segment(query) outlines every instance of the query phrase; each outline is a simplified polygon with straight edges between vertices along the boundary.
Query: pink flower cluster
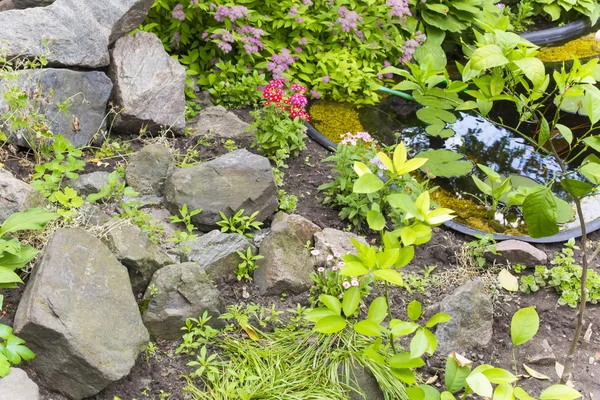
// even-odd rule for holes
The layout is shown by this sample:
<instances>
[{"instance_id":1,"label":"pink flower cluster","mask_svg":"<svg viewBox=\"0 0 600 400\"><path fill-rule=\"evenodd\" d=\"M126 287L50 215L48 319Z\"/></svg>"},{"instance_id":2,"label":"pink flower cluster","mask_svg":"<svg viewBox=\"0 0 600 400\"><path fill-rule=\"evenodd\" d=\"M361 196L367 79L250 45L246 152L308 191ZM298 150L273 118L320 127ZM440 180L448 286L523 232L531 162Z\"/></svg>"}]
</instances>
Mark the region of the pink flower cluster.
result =
<instances>
[{"instance_id":1,"label":"pink flower cluster","mask_svg":"<svg viewBox=\"0 0 600 400\"><path fill-rule=\"evenodd\" d=\"M298 10L296 6L292 6L289 11L288 14L288 15L292 17L296 17L298 12Z\"/></svg>"},{"instance_id":2,"label":"pink flower cluster","mask_svg":"<svg viewBox=\"0 0 600 400\"><path fill-rule=\"evenodd\" d=\"M211 39L218 40L217 47L225 53L229 53L232 49L232 44L234 41L234 37L232 33L222 28L219 32L211 35Z\"/></svg>"},{"instance_id":3,"label":"pink flower cluster","mask_svg":"<svg viewBox=\"0 0 600 400\"><path fill-rule=\"evenodd\" d=\"M344 6L340 6L338 9L338 13L339 17L336 21L336 23L340 24L342 32L348 33L352 31L359 32L358 27L358 23L363 23L363 17L355 11L350 11Z\"/></svg>"},{"instance_id":4,"label":"pink flower cluster","mask_svg":"<svg viewBox=\"0 0 600 400\"><path fill-rule=\"evenodd\" d=\"M183 10L183 6L180 2L179 4L177 4L173 10L172 14L171 14L174 19L177 19L181 21L185 21L186 17L185 13Z\"/></svg>"},{"instance_id":5,"label":"pink flower cluster","mask_svg":"<svg viewBox=\"0 0 600 400\"><path fill-rule=\"evenodd\" d=\"M421 31L417 31L412 39L406 41L403 47L403 55L397 60L403 64L412 60L412 58L417 47L425 41L426 37Z\"/></svg>"},{"instance_id":6,"label":"pink flower cluster","mask_svg":"<svg viewBox=\"0 0 600 400\"><path fill-rule=\"evenodd\" d=\"M402 21L406 20L406 17L412 15L409 7L408 0L387 0L386 5L391 8L390 11L390 17L399 17Z\"/></svg>"},{"instance_id":7,"label":"pink flower cluster","mask_svg":"<svg viewBox=\"0 0 600 400\"><path fill-rule=\"evenodd\" d=\"M248 25L237 28L237 32L241 34L243 46L246 53L251 54L257 53L264 49L264 45L261 39L265 32L259 28L255 28L249 25Z\"/></svg>"},{"instance_id":8,"label":"pink flower cluster","mask_svg":"<svg viewBox=\"0 0 600 400\"><path fill-rule=\"evenodd\" d=\"M307 104L307 100L304 94L306 91L306 87L298 84L294 84L289 88L293 94L290 96L286 93L284 84L281 79L271 80L268 86L263 89L263 96L265 100L264 105L268 106L272 104L284 111L288 111L292 118L298 117L309 122L310 118L309 115L304 108Z\"/></svg>"},{"instance_id":9,"label":"pink flower cluster","mask_svg":"<svg viewBox=\"0 0 600 400\"><path fill-rule=\"evenodd\" d=\"M355 134L348 132L346 134L342 136L342 140L340 143L343 145L350 145L354 146L360 141L364 142L365 143L370 143L374 142L374 140L368 132L358 132Z\"/></svg>"},{"instance_id":10,"label":"pink flower cluster","mask_svg":"<svg viewBox=\"0 0 600 400\"><path fill-rule=\"evenodd\" d=\"M289 50L284 48L280 52L279 54L274 54L271 61L267 63L267 70L272 72L274 79L283 79L283 74L295 60L290 53Z\"/></svg>"},{"instance_id":11,"label":"pink flower cluster","mask_svg":"<svg viewBox=\"0 0 600 400\"><path fill-rule=\"evenodd\" d=\"M234 21L248 16L248 9L243 6L234 6L230 7L224 6L217 6L213 3L210 4L210 9L213 10L216 8L217 10L213 16L216 21L223 22L226 18L233 22Z\"/></svg>"}]
</instances>

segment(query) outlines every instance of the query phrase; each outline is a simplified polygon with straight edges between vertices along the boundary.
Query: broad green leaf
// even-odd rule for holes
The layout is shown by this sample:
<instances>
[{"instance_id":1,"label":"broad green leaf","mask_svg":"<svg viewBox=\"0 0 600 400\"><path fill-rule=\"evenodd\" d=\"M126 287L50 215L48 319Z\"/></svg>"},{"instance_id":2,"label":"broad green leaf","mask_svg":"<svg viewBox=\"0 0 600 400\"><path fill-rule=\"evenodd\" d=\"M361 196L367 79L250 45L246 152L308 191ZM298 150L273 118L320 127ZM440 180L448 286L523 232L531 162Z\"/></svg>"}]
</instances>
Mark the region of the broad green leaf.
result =
<instances>
[{"instance_id":1,"label":"broad green leaf","mask_svg":"<svg viewBox=\"0 0 600 400\"><path fill-rule=\"evenodd\" d=\"M472 68L476 70L484 70L495 67L501 66L506 64L510 61L503 55L502 49L498 46L494 44L490 44L478 48L472 53L471 60Z\"/></svg>"},{"instance_id":2,"label":"broad green leaf","mask_svg":"<svg viewBox=\"0 0 600 400\"><path fill-rule=\"evenodd\" d=\"M498 280L500 284L504 289L508 291L515 292L519 290L519 283L517 278L513 275L505 268L500 271L498 275Z\"/></svg>"},{"instance_id":3,"label":"broad green leaf","mask_svg":"<svg viewBox=\"0 0 600 400\"><path fill-rule=\"evenodd\" d=\"M329 309L338 315L342 314L341 313L341 305L339 300L335 297L330 295L322 294L319 296L319 300Z\"/></svg>"},{"instance_id":4,"label":"broad green leaf","mask_svg":"<svg viewBox=\"0 0 600 400\"><path fill-rule=\"evenodd\" d=\"M441 399L441 395L439 391L435 388L432 386L424 384L421 384L417 386L417 387L422 389L425 393L425 400L439 400Z\"/></svg>"},{"instance_id":5,"label":"broad green leaf","mask_svg":"<svg viewBox=\"0 0 600 400\"><path fill-rule=\"evenodd\" d=\"M482 372L491 383L498 384L509 384L514 382L518 379L513 374L506 370L501 368L490 368Z\"/></svg>"},{"instance_id":6,"label":"broad green leaf","mask_svg":"<svg viewBox=\"0 0 600 400\"><path fill-rule=\"evenodd\" d=\"M386 201L394 208L399 209L403 211L412 215L413 216L418 218L421 214L418 208L415 204L410 195L406 194L393 194L386 197Z\"/></svg>"},{"instance_id":7,"label":"broad green leaf","mask_svg":"<svg viewBox=\"0 0 600 400\"><path fill-rule=\"evenodd\" d=\"M379 270L375 270L373 273L376 279L385 281L392 284L399 286L403 286L404 284L402 277L398 272L392 269L383 269Z\"/></svg>"},{"instance_id":8,"label":"broad green leaf","mask_svg":"<svg viewBox=\"0 0 600 400\"><path fill-rule=\"evenodd\" d=\"M581 173L589 180L593 183L597 185L598 184L600 184L600 164L599 164L595 162L588 162L580 168Z\"/></svg>"},{"instance_id":9,"label":"broad green leaf","mask_svg":"<svg viewBox=\"0 0 600 400\"><path fill-rule=\"evenodd\" d=\"M417 110L416 115L418 119L430 125L439 124L454 123L457 119L456 116L451 112L444 110L432 107L425 107Z\"/></svg>"},{"instance_id":10,"label":"broad green leaf","mask_svg":"<svg viewBox=\"0 0 600 400\"><path fill-rule=\"evenodd\" d=\"M407 308L407 314L410 319L414 321L418 320L421 317L422 313L422 306L420 302L416 300L412 300L409 304Z\"/></svg>"},{"instance_id":11,"label":"broad green leaf","mask_svg":"<svg viewBox=\"0 0 600 400\"><path fill-rule=\"evenodd\" d=\"M493 389L491 383L483 373L472 373L465 379L472 391L481 396L488 397L493 397Z\"/></svg>"},{"instance_id":12,"label":"broad green leaf","mask_svg":"<svg viewBox=\"0 0 600 400\"><path fill-rule=\"evenodd\" d=\"M568 178L560 181L562 187L570 194L575 197L579 197L580 198L585 196L592 192L594 186L588 183L573 179L568 179Z\"/></svg>"},{"instance_id":13,"label":"broad green leaf","mask_svg":"<svg viewBox=\"0 0 600 400\"><path fill-rule=\"evenodd\" d=\"M387 303L385 297L376 297L372 302L369 308L367 320L368 319L378 324L380 324L384 321L387 314Z\"/></svg>"},{"instance_id":14,"label":"broad green leaf","mask_svg":"<svg viewBox=\"0 0 600 400\"><path fill-rule=\"evenodd\" d=\"M404 246L409 246L415 243L416 238L417 240L417 234L411 227L407 226L401 229L400 234L401 239Z\"/></svg>"},{"instance_id":15,"label":"broad green leaf","mask_svg":"<svg viewBox=\"0 0 600 400\"><path fill-rule=\"evenodd\" d=\"M428 344L427 350L426 351L429 355L433 355L435 352L437 348L437 339L435 335L428 329L424 329L424 333L426 337Z\"/></svg>"},{"instance_id":16,"label":"broad green leaf","mask_svg":"<svg viewBox=\"0 0 600 400\"><path fill-rule=\"evenodd\" d=\"M451 316L445 313L437 313L431 317L427 322L425 326L428 328L431 328L437 325L437 324L446 322L451 320L452 318Z\"/></svg>"},{"instance_id":17,"label":"broad green leaf","mask_svg":"<svg viewBox=\"0 0 600 400\"><path fill-rule=\"evenodd\" d=\"M542 116L541 124L540 122L538 141L538 146L542 147L549 139L550 137L550 128L547 120L543 117Z\"/></svg>"},{"instance_id":18,"label":"broad green leaf","mask_svg":"<svg viewBox=\"0 0 600 400\"><path fill-rule=\"evenodd\" d=\"M2 267L0 267L0 285L8 285L6 286L1 286L4 287L15 287L15 285L13 284L19 283L23 283L19 276L14 272L6 268Z\"/></svg>"},{"instance_id":19,"label":"broad green leaf","mask_svg":"<svg viewBox=\"0 0 600 400\"><path fill-rule=\"evenodd\" d=\"M386 269L394 265L398 258L399 254L399 248L390 248L392 249L387 249L378 253L377 256L377 269Z\"/></svg>"},{"instance_id":20,"label":"broad green leaf","mask_svg":"<svg viewBox=\"0 0 600 400\"><path fill-rule=\"evenodd\" d=\"M429 342L427 337L423 328L419 328L416 333L411 340L410 345L410 358L416 358L421 356L428 350L429 346Z\"/></svg>"},{"instance_id":21,"label":"broad green leaf","mask_svg":"<svg viewBox=\"0 0 600 400\"><path fill-rule=\"evenodd\" d=\"M352 316L357 309L359 305L361 299L361 295L359 287L353 286L348 289L344 294L342 304L342 308L345 316L348 317Z\"/></svg>"},{"instance_id":22,"label":"broad green leaf","mask_svg":"<svg viewBox=\"0 0 600 400\"><path fill-rule=\"evenodd\" d=\"M363 175L372 173L368 166L361 162L358 162L358 161L354 163L353 168L359 177L363 176Z\"/></svg>"},{"instance_id":23,"label":"broad green leaf","mask_svg":"<svg viewBox=\"0 0 600 400\"><path fill-rule=\"evenodd\" d=\"M387 167L387 169L393 172L394 170L394 166L392 161L385 153L381 152L377 153L377 156L382 163Z\"/></svg>"},{"instance_id":24,"label":"broad green leaf","mask_svg":"<svg viewBox=\"0 0 600 400\"><path fill-rule=\"evenodd\" d=\"M4 353L9 362L10 362L14 365L20 364L21 359L26 360L31 360L36 356L30 349L23 345L25 342L24 340L15 336L10 336L6 341L4 348Z\"/></svg>"},{"instance_id":25,"label":"broad green leaf","mask_svg":"<svg viewBox=\"0 0 600 400\"><path fill-rule=\"evenodd\" d=\"M24 230L40 230L50 221L57 219L59 216L56 214L40 208L32 208L27 210L27 211L11 214L4 222L0 228L0 238L6 234Z\"/></svg>"},{"instance_id":26,"label":"broad green leaf","mask_svg":"<svg viewBox=\"0 0 600 400\"><path fill-rule=\"evenodd\" d=\"M536 400L536 399L528 394L525 390L520 387L515 387L513 391L514 396L518 399L521 400Z\"/></svg>"},{"instance_id":27,"label":"broad green leaf","mask_svg":"<svg viewBox=\"0 0 600 400\"><path fill-rule=\"evenodd\" d=\"M407 151L405 146L403 142L400 142L396 147L394 151L393 158L393 163L396 170L398 169L406 162L407 158Z\"/></svg>"},{"instance_id":28,"label":"broad green leaf","mask_svg":"<svg viewBox=\"0 0 600 400\"><path fill-rule=\"evenodd\" d=\"M491 186L482 181L477 177L475 175L471 175L474 182L481 192L489 196L492 196L492 190Z\"/></svg>"},{"instance_id":29,"label":"broad green leaf","mask_svg":"<svg viewBox=\"0 0 600 400\"><path fill-rule=\"evenodd\" d=\"M30 246L21 244L19 243L20 247L16 254L5 253L0 256L0 267L4 267L14 271L18 269L22 268L34 258L39 252L38 250Z\"/></svg>"},{"instance_id":30,"label":"broad green leaf","mask_svg":"<svg viewBox=\"0 0 600 400\"><path fill-rule=\"evenodd\" d=\"M539 328L539 317L534 307L532 305L531 307L523 308L517 311L513 316L511 322L511 338L514 345L517 346L525 343L535 336Z\"/></svg>"},{"instance_id":31,"label":"broad green leaf","mask_svg":"<svg viewBox=\"0 0 600 400\"><path fill-rule=\"evenodd\" d=\"M414 385L416 381L416 378L414 373L409 369L399 369L391 368L392 370L393 375L404 383L408 385Z\"/></svg>"},{"instance_id":32,"label":"broad green leaf","mask_svg":"<svg viewBox=\"0 0 600 400\"><path fill-rule=\"evenodd\" d=\"M455 396L451 393L447 391L445 391L441 393L440 400L456 400Z\"/></svg>"},{"instance_id":33,"label":"broad green leaf","mask_svg":"<svg viewBox=\"0 0 600 400\"><path fill-rule=\"evenodd\" d=\"M460 366L454 357L451 354L447 359L445 370L445 383L446 389L452 393L455 393L462 390L466 383L466 377L470 374L471 368L468 366Z\"/></svg>"},{"instance_id":34,"label":"broad green leaf","mask_svg":"<svg viewBox=\"0 0 600 400\"><path fill-rule=\"evenodd\" d=\"M381 212L371 209L367 214L367 223L368 221L369 228L375 231L380 231L384 229L386 224L385 218Z\"/></svg>"},{"instance_id":35,"label":"broad green leaf","mask_svg":"<svg viewBox=\"0 0 600 400\"><path fill-rule=\"evenodd\" d=\"M444 177L456 177L466 175L472 171L473 165L471 161L464 160L464 155L450 150L442 149L435 150L431 149L420 153L416 157L423 158L427 158L428 160L420 169L423 171L435 176Z\"/></svg>"},{"instance_id":36,"label":"broad green leaf","mask_svg":"<svg viewBox=\"0 0 600 400\"><path fill-rule=\"evenodd\" d=\"M305 319L312 322L317 322L321 319L328 316L333 316L337 315L335 312L329 309L325 308L318 308L308 311L305 315Z\"/></svg>"},{"instance_id":37,"label":"broad green leaf","mask_svg":"<svg viewBox=\"0 0 600 400\"><path fill-rule=\"evenodd\" d=\"M563 224L569 222L573 220L576 214L575 213L574 205L560 198L556 197L555 199L557 206L557 221L556 219L557 224Z\"/></svg>"},{"instance_id":38,"label":"broad green leaf","mask_svg":"<svg viewBox=\"0 0 600 400\"><path fill-rule=\"evenodd\" d=\"M381 326L373 321L367 319L360 321L354 325L354 330L359 333L366 336L372 336L377 337L381 335Z\"/></svg>"},{"instance_id":39,"label":"broad green leaf","mask_svg":"<svg viewBox=\"0 0 600 400\"><path fill-rule=\"evenodd\" d=\"M427 159L423 158L414 158L407 161L399 168L397 168L396 173L399 175L403 175L416 170L420 168L423 164L427 162Z\"/></svg>"},{"instance_id":40,"label":"broad green leaf","mask_svg":"<svg viewBox=\"0 0 600 400\"><path fill-rule=\"evenodd\" d=\"M365 275L369 273L369 269L360 262L356 261L351 261L345 263L345 264L340 271L340 274L346 276L360 276Z\"/></svg>"},{"instance_id":41,"label":"broad green leaf","mask_svg":"<svg viewBox=\"0 0 600 400\"><path fill-rule=\"evenodd\" d=\"M573 139L573 135L571 129L564 125L560 124L556 124L555 126L559 131L562 136L569 144L570 145L571 144Z\"/></svg>"},{"instance_id":42,"label":"broad green leaf","mask_svg":"<svg viewBox=\"0 0 600 400\"><path fill-rule=\"evenodd\" d=\"M314 330L321 333L329 334L341 331L346 327L347 321L343 318L338 315L325 317L319 320L315 325L313 329Z\"/></svg>"},{"instance_id":43,"label":"broad green leaf","mask_svg":"<svg viewBox=\"0 0 600 400\"><path fill-rule=\"evenodd\" d=\"M501 384L496 387L496 388L493 395L493 399L491 400L512 400L514 399L513 394L513 389L511 385L507 384Z\"/></svg>"},{"instance_id":44,"label":"broad green leaf","mask_svg":"<svg viewBox=\"0 0 600 400\"><path fill-rule=\"evenodd\" d=\"M410 400L425 400L425 393L423 389L417 386L412 386L405 388L406 394Z\"/></svg>"},{"instance_id":45,"label":"broad green leaf","mask_svg":"<svg viewBox=\"0 0 600 400\"><path fill-rule=\"evenodd\" d=\"M584 143L593 149L598 152L600 152L600 136L591 136L593 137L588 137L584 139L583 138Z\"/></svg>"},{"instance_id":46,"label":"broad green leaf","mask_svg":"<svg viewBox=\"0 0 600 400\"><path fill-rule=\"evenodd\" d=\"M478 168L482 170L490 180L494 181L499 183L501 181L501 177L497 172L490 168L482 164L477 164Z\"/></svg>"},{"instance_id":47,"label":"broad green leaf","mask_svg":"<svg viewBox=\"0 0 600 400\"><path fill-rule=\"evenodd\" d=\"M2 378L6 376L10 373L11 369L11 365L7 359L0 353L0 378Z\"/></svg>"},{"instance_id":48,"label":"broad green leaf","mask_svg":"<svg viewBox=\"0 0 600 400\"><path fill-rule=\"evenodd\" d=\"M583 397L579 392L572 388L568 386L564 385L552 385L544 390L540 395L539 400L571 400Z\"/></svg>"},{"instance_id":49,"label":"broad green leaf","mask_svg":"<svg viewBox=\"0 0 600 400\"><path fill-rule=\"evenodd\" d=\"M397 320L391 320L390 325L391 333L395 336L405 336L410 334L414 332L419 328L418 324L412 322Z\"/></svg>"},{"instance_id":50,"label":"broad green leaf","mask_svg":"<svg viewBox=\"0 0 600 400\"><path fill-rule=\"evenodd\" d=\"M427 126L425 130L429 135L442 138L449 138L455 135L455 133L452 129L446 128L446 124L442 122L437 122L439 123L432 124Z\"/></svg>"},{"instance_id":51,"label":"broad green leaf","mask_svg":"<svg viewBox=\"0 0 600 400\"><path fill-rule=\"evenodd\" d=\"M415 358L411 358L410 353L406 352L396 354L389 359L389 365L394 368L418 368L425 365L425 362L419 357Z\"/></svg>"},{"instance_id":52,"label":"broad green leaf","mask_svg":"<svg viewBox=\"0 0 600 400\"><path fill-rule=\"evenodd\" d=\"M523 202L522 208L524 219L526 223L529 235L534 238L538 238L546 236L550 236L558 233L559 229L557 223L557 206L555 198L549 188L544 188L528 195Z\"/></svg>"},{"instance_id":53,"label":"broad green leaf","mask_svg":"<svg viewBox=\"0 0 600 400\"><path fill-rule=\"evenodd\" d=\"M400 250L398 258L394 266L396 268L400 268L404 267L410 263L414 257L415 249L414 251L414 246L406 246L408 247L404 247Z\"/></svg>"},{"instance_id":54,"label":"broad green leaf","mask_svg":"<svg viewBox=\"0 0 600 400\"><path fill-rule=\"evenodd\" d=\"M354 182L353 191L355 193L360 193L367 194L376 192L384 187L384 184L378 176L372 173L368 173L361 176Z\"/></svg>"},{"instance_id":55,"label":"broad green leaf","mask_svg":"<svg viewBox=\"0 0 600 400\"><path fill-rule=\"evenodd\" d=\"M427 213L425 218L425 222L432 226L436 226L441 224L454 218L455 216L451 214L455 211L447 208L438 208Z\"/></svg>"},{"instance_id":56,"label":"broad green leaf","mask_svg":"<svg viewBox=\"0 0 600 400\"><path fill-rule=\"evenodd\" d=\"M530 81L536 86L541 85L545 79L546 75L546 70L544 65L542 61L535 57L530 57L514 60L512 60Z\"/></svg>"},{"instance_id":57,"label":"broad green leaf","mask_svg":"<svg viewBox=\"0 0 600 400\"><path fill-rule=\"evenodd\" d=\"M11 336L13 335L13 331L12 327L7 325L3 324L0 323L0 338L6 340Z\"/></svg>"}]
</instances>

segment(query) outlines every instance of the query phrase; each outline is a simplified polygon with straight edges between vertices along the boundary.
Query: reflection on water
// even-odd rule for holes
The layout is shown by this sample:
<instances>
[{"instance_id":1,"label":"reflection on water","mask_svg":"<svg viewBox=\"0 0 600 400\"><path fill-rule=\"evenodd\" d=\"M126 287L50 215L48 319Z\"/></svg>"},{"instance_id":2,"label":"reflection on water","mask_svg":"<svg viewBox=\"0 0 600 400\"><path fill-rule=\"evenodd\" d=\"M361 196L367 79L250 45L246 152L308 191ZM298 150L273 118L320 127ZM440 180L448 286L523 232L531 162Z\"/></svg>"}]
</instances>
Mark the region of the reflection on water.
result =
<instances>
[{"instance_id":1,"label":"reflection on water","mask_svg":"<svg viewBox=\"0 0 600 400\"><path fill-rule=\"evenodd\" d=\"M461 112L457 121L449 127L456 133L453 137L446 139L430 136L425 131L425 125L415 117L415 106L410 109L406 102L390 97L376 107L365 107L359 111L362 126L381 142L391 144L396 140L396 132L400 132L402 140L411 150L411 155L430 149L448 149L464 154L467 159L490 167L502 175L521 175L541 183L547 182L560 172L560 166L552 156L539 154L526 139L504 128L495 125L481 117ZM461 198L472 197L471 195L482 196L470 176L454 178L438 178L435 183ZM597 200L587 199L584 203L588 206L586 212L590 221L600 217L600 204ZM558 183L552 188L556 195L568 201L569 196ZM483 172L475 168L472 172L485 179ZM577 227L571 223L568 228ZM576 179L585 179L580 176Z\"/></svg>"}]
</instances>

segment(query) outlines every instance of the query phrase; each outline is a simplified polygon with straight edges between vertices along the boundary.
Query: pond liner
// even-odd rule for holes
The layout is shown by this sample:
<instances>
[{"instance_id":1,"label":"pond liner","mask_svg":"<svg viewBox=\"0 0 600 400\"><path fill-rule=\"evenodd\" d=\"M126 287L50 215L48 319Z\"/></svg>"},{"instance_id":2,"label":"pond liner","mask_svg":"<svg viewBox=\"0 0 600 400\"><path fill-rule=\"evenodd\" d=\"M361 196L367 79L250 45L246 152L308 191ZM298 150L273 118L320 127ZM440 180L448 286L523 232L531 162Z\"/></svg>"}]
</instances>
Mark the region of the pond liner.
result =
<instances>
[{"instance_id":1,"label":"pond liner","mask_svg":"<svg viewBox=\"0 0 600 400\"><path fill-rule=\"evenodd\" d=\"M585 19L579 20L560 27L555 27L538 31L521 33L518 35L536 45L550 45L568 41L582 36L590 32L594 28L600 25L598 22L595 26L591 26L589 19Z\"/></svg>"},{"instance_id":2,"label":"pond liner","mask_svg":"<svg viewBox=\"0 0 600 400\"><path fill-rule=\"evenodd\" d=\"M498 241L511 240L518 240L530 243L547 244L565 242L571 238L577 238L581 236L581 229L579 227L561 232L554 235L540 238L533 238L529 236L517 236L498 234L493 234L493 238ZM307 135L323 147L332 152L336 151L337 144L323 135L309 123L305 122L307 129ZM475 237L479 235L487 235L489 232L480 231L458 222L451 220L443 223L445 227L469 236ZM588 234L600 229L600 218L586 224L586 230Z\"/></svg>"}]
</instances>

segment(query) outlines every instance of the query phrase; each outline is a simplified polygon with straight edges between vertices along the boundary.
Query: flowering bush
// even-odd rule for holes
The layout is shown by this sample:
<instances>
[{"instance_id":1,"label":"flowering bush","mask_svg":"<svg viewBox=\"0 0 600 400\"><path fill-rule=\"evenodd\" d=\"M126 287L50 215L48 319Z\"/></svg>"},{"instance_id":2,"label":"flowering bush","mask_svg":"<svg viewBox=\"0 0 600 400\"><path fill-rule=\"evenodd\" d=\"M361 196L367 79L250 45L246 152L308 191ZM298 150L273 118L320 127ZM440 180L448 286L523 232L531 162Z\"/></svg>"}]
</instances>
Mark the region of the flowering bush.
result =
<instances>
[{"instance_id":1,"label":"flowering bush","mask_svg":"<svg viewBox=\"0 0 600 400\"><path fill-rule=\"evenodd\" d=\"M384 78L378 72L386 66L409 59L416 45L424 41L424 35L419 32L417 19L411 14L407 0L393 0L370 2L323 0L292 0L272 1L246 0L238 5L220 0L156 0L142 29L155 33L160 37L168 51L175 55L188 70L188 75L197 77L200 87L209 90L217 102L233 105L243 105L259 101L260 93L251 84L258 83L266 77L302 83L313 98L330 97L335 100L359 103L372 103L378 100L378 94L372 90L381 85ZM240 97L236 97L242 81L249 92Z\"/></svg>"},{"instance_id":2,"label":"flowering bush","mask_svg":"<svg viewBox=\"0 0 600 400\"><path fill-rule=\"evenodd\" d=\"M306 129L304 122L309 120L309 116L304 108L308 101L305 96L306 88L298 84L292 84L288 90L282 80L273 80L263 89L264 107L251 113L256 120L248 129L256 131L256 140L254 145L258 147L264 155L272 159L280 158L282 153L287 154L294 153L305 148L304 138Z\"/></svg>"}]
</instances>

